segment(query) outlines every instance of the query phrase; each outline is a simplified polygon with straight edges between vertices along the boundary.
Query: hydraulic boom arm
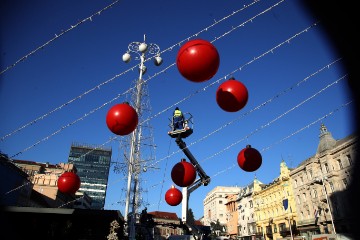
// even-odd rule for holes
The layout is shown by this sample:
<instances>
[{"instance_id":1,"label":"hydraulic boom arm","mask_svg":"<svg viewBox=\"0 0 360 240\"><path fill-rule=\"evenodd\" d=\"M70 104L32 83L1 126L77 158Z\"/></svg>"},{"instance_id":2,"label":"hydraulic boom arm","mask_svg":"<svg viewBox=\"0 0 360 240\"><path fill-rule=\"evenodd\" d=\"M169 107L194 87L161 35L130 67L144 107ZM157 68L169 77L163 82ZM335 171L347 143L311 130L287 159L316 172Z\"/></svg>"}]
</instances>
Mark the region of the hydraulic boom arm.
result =
<instances>
[{"instance_id":1,"label":"hydraulic boom arm","mask_svg":"<svg viewBox=\"0 0 360 240\"><path fill-rule=\"evenodd\" d=\"M187 221L188 203L189 197L191 192L192 192L202 185L207 186L210 182L210 177L206 174L190 151L186 146L185 142L181 139L181 135L180 135L176 138L176 142L179 147L184 153L187 156L190 161L194 166L200 178L194 181L194 183L187 187L183 187L182 192L183 196L182 205L182 222L187 226L186 219ZM191 230L190 226L189 229Z\"/></svg>"}]
</instances>

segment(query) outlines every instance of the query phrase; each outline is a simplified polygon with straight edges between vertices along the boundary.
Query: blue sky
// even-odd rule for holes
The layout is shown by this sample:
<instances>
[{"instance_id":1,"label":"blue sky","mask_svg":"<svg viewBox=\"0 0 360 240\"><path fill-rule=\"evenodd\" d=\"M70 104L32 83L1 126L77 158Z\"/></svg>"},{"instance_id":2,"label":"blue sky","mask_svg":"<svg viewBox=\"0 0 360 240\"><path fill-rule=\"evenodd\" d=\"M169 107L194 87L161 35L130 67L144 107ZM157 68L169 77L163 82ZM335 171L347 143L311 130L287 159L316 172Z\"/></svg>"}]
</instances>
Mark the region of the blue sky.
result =
<instances>
[{"instance_id":1,"label":"blue sky","mask_svg":"<svg viewBox=\"0 0 360 240\"><path fill-rule=\"evenodd\" d=\"M149 211L164 211L175 212L181 218L181 206L169 206L164 199L165 192L173 185L170 174L172 167L185 156L179 149L174 140L167 135L169 119L175 106L193 115L194 133L184 140L189 148L211 180L209 186L201 186L190 195L189 205L197 219L203 216L203 201L207 193L217 186L247 186L256 176L261 182L268 183L278 176L281 160L285 161L289 167L294 167L307 158L315 154L319 140L320 126L323 122L337 140L354 133L352 105L341 56L332 48L317 19L312 18L298 1L183 1L112 1L46 1L4 0L0 8L1 42L0 107L1 114L0 150L14 159L56 163L66 162L72 142L111 147L113 151L112 162L124 163L122 142L128 138L112 134L106 126L105 117L111 106L129 99L126 93L132 87L139 74L136 67L139 62L134 55L130 63L122 63L122 57L131 42L142 42L146 33L146 43L156 43L160 48L163 64L157 68L151 61L145 63L148 69L144 77L147 82L149 114L143 123L151 127L151 133L156 149L144 147L142 151L150 156L146 163L148 171L141 174L142 201ZM206 82L196 83L184 79L176 68L176 55L181 45L191 39L203 39L211 42L218 50L220 57L220 66L215 76ZM216 91L219 85L231 77L240 81L248 88L249 98L247 105L240 111L233 113L223 111L216 103ZM114 172L111 168L105 209L117 209L124 213L126 190L126 171ZM263 158L263 165L255 172L245 172L238 167L236 160L237 154L248 144L259 150ZM113 3L112 8L105 8Z\"/></svg>"}]
</instances>

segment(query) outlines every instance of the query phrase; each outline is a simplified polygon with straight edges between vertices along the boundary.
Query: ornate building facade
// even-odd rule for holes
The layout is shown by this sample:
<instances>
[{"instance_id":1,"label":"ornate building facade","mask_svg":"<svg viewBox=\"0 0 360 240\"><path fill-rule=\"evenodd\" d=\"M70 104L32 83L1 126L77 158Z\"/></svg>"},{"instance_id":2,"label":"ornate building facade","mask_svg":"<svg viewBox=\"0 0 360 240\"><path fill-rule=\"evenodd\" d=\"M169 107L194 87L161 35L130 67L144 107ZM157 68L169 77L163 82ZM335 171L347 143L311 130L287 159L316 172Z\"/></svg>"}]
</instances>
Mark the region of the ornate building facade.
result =
<instances>
[{"instance_id":1,"label":"ornate building facade","mask_svg":"<svg viewBox=\"0 0 360 240\"><path fill-rule=\"evenodd\" d=\"M341 235L352 239L348 232L355 232L356 224L356 216L349 207L349 198L348 187L352 181L354 174L353 168L357 152L357 136L353 134L342 139L336 141L323 123L320 127L319 143L315 154L302 162L294 169L288 168L283 160L280 164L280 175L269 184L263 184L256 179L253 184L240 189L237 201L238 223L237 238L245 240L270 239L278 240L287 239L296 239L311 240L312 236L318 234ZM215 199L214 192L206 196L211 199ZM232 214L232 209L228 209L228 214ZM217 216L214 212L219 206L210 213ZM255 226L257 231L250 232ZM205 210L204 216L209 216Z\"/></svg>"},{"instance_id":2,"label":"ornate building facade","mask_svg":"<svg viewBox=\"0 0 360 240\"><path fill-rule=\"evenodd\" d=\"M324 125L321 125L320 132L320 141L315 155L304 161L295 169L291 171L292 183L296 200L297 212L299 219L297 226L302 236L309 237L314 234L325 233L342 233L346 234L352 226L352 221L345 216L350 216L351 209L346 208L348 205L346 194L348 186L352 178L352 168L357 150L356 149L357 137L352 135L340 140L336 141Z\"/></svg>"}]
</instances>

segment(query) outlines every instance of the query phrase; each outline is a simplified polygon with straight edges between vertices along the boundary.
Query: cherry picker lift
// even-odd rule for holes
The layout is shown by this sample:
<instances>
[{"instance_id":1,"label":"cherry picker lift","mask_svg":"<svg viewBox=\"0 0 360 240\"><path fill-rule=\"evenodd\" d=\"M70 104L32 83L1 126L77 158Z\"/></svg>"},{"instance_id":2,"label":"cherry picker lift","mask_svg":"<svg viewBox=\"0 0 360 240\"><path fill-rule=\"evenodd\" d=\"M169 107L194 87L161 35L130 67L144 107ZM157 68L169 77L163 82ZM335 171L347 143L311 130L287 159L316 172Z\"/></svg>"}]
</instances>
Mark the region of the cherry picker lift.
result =
<instances>
[{"instance_id":1,"label":"cherry picker lift","mask_svg":"<svg viewBox=\"0 0 360 240\"><path fill-rule=\"evenodd\" d=\"M199 178L194 181L190 186L182 188L183 199L182 202L182 223L188 227L191 233L191 227L187 223L188 202L189 200L190 194L202 185L207 186L210 182L210 178L205 172L187 147L185 142L181 139L190 136L193 132L193 127L192 115L189 113L184 113L184 117L185 119L183 125L183 129L173 130L173 120L170 125L172 131L169 131L168 134L170 137L175 138L175 140L180 149L181 149L195 168Z\"/></svg>"}]
</instances>

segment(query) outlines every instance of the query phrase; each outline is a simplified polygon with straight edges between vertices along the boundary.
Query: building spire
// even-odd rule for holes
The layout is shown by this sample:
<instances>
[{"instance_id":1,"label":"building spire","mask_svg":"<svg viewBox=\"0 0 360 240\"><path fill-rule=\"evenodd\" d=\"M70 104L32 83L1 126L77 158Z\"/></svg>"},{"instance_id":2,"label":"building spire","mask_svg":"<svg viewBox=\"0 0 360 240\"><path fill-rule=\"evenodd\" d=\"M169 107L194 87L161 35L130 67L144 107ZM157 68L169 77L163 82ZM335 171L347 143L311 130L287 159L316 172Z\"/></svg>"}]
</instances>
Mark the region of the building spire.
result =
<instances>
[{"instance_id":1,"label":"building spire","mask_svg":"<svg viewBox=\"0 0 360 240\"><path fill-rule=\"evenodd\" d=\"M337 141L333 138L331 133L327 130L326 126L322 123L320 127L320 133L319 137L320 139L319 144L317 150L317 154L319 154L327 150L331 149L335 146L336 142Z\"/></svg>"}]
</instances>

